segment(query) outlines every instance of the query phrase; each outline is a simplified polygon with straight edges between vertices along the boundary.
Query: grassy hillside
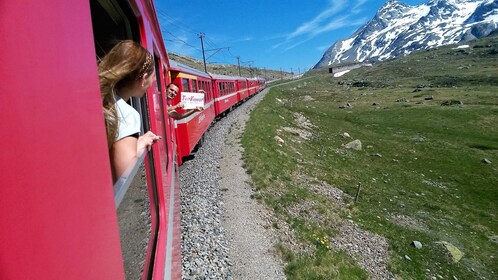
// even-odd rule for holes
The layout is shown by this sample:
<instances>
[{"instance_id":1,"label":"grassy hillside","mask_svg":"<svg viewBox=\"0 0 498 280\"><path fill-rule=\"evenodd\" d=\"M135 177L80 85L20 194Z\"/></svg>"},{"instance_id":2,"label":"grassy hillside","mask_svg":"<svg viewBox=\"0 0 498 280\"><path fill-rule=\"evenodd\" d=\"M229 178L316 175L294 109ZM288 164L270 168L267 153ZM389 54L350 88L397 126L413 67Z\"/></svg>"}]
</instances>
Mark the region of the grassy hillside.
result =
<instances>
[{"instance_id":1,"label":"grassy hillside","mask_svg":"<svg viewBox=\"0 0 498 280\"><path fill-rule=\"evenodd\" d=\"M369 277L385 278L377 271L382 264L363 260L385 254L388 272L401 279L497 279L498 270L498 37L492 37L469 43L467 49L450 46L429 50L355 70L335 78L325 69L311 71L302 80L273 88L253 112L242 140L245 150L244 158L256 190L255 196L274 210L276 216L272 229L281 234L279 249L287 263L286 272L289 279L365 279ZM382 247L386 241L386 252L370 253ZM350 147L352 140L359 140L361 147ZM416 248L413 241L419 241L423 248Z\"/></svg>"},{"instance_id":2,"label":"grassy hillside","mask_svg":"<svg viewBox=\"0 0 498 280\"><path fill-rule=\"evenodd\" d=\"M274 80L283 79L287 79L292 77L292 73L278 71L278 70L265 69L248 67L244 66L240 66L240 75L243 77L253 77L257 76L265 78L269 81ZM239 69L238 65L226 64L217 64L207 63L206 67L209 73L234 76L239 76ZM197 60L193 58L186 56L178 54L172 53L168 53L169 58L201 71L205 71L203 61Z\"/></svg>"}]
</instances>

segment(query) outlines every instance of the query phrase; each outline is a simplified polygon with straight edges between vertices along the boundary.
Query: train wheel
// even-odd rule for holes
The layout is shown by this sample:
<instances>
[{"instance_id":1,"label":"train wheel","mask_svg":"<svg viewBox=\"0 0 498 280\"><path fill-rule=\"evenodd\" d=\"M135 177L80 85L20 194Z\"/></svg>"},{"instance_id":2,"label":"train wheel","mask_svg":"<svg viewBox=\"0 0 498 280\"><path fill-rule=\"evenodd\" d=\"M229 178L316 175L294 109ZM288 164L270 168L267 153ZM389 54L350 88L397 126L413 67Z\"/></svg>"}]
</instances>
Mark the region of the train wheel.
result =
<instances>
[{"instance_id":1,"label":"train wheel","mask_svg":"<svg viewBox=\"0 0 498 280\"><path fill-rule=\"evenodd\" d=\"M196 145L193 150L193 152L197 152L199 148L201 148L204 143L205 139L205 135L203 134L199 140L199 141Z\"/></svg>"}]
</instances>

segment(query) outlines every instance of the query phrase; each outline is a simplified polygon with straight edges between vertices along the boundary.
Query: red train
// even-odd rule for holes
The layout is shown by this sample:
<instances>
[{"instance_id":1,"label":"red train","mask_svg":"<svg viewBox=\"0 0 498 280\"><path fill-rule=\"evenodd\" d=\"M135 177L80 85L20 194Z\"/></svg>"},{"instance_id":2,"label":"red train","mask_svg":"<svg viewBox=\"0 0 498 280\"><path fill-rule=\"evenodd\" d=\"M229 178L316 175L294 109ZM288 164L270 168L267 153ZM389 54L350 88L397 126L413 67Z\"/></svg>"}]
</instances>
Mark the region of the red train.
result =
<instances>
[{"instance_id":1,"label":"red train","mask_svg":"<svg viewBox=\"0 0 498 280\"><path fill-rule=\"evenodd\" d=\"M3 78L1 100L1 132L3 147L0 170L0 279L177 279L181 277L179 194L178 166L184 156L189 154L215 119L240 102L264 88L265 80L210 75L169 61L161 33L153 2L149 0L120 1L116 0L54 0L49 3L20 0L2 2L1 31L4 42L0 56L0 74ZM163 137L148 153L139 157L113 186L97 70L98 57L102 57L118 40L131 39L146 47L154 57L157 85L151 88L143 98L132 98L131 103L141 114L143 131L150 130ZM205 110L181 121L175 121L168 117L165 87L170 82L178 83L182 91L206 90Z\"/></svg>"},{"instance_id":2,"label":"red train","mask_svg":"<svg viewBox=\"0 0 498 280\"><path fill-rule=\"evenodd\" d=\"M258 78L248 78L211 74L207 74L175 61L170 60L170 73L171 79L175 84L179 86L179 91L184 92L196 92L203 89L206 93L204 110L200 112L183 119L175 121L178 147L178 161L180 165L184 157L188 156L193 151L197 144L201 144L203 135L216 118L222 116L239 104L243 102L265 88L266 83L264 79ZM174 104L180 102L180 95L177 95L172 102Z\"/></svg>"}]
</instances>

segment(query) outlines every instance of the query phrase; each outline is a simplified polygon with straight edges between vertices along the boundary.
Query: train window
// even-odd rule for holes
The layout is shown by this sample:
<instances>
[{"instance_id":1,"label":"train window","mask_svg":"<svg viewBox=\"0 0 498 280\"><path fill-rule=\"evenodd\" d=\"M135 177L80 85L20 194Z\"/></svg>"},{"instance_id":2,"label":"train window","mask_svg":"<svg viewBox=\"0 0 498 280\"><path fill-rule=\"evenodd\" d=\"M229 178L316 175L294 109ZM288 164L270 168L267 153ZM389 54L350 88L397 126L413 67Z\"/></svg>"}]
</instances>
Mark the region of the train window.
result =
<instances>
[{"instance_id":1,"label":"train window","mask_svg":"<svg viewBox=\"0 0 498 280\"><path fill-rule=\"evenodd\" d=\"M191 92L197 92L197 85L195 80L191 80Z\"/></svg>"},{"instance_id":2,"label":"train window","mask_svg":"<svg viewBox=\"0 0 498 280\"><path fill-rule=\"evenodd\" d=\"M182 90L180 90L184 92L188 92L190 91L189 86L189 80L184 78L182 78Z\"/></svg>"},{"instance_id":3,"label":"train window","mask_svg":"<svg viewBox=\"0 0 498 280\"><path fill-rule=\"evenodd\" d=\"M130 7L125 5L121 5L114 1L110 0L92 0L90 1L95 48L97 57L102 57L118 42L125 39L131 39L135 41L140 41L138 23Z\"/></svg>"},{"instance_id":4,"label":"train window","mask_svg":"<svg viewBox=\"0 0 498 280\"><path fill-rule=\"evenodd\" d=\"M150 209L151 204L157 205L157 195L153 193L156 189L155 185L147 186L146 174L144 159L146 155L142 154L135 162L131 164L114 185L114 193L119 226L119 231L125 271L127 279L137 279L150 278L147 274L152 271L150 267L144 267L143 263L151 263L146 261L149 238L154 236L157 230L152 228L151 218L158 216L157 209ZM95 47L97 60L102 57L118 42L126 39L130 39L139 42L141 36L138 22L134 12L127 2L115 0L90 0L91 13ZM133 98L128 102L140 113L142 120L142 131L150 129L147 98ZM150 180L151 184L156 184L152 154L149 154L149 168Z\"/></svg>"}]
</instances>

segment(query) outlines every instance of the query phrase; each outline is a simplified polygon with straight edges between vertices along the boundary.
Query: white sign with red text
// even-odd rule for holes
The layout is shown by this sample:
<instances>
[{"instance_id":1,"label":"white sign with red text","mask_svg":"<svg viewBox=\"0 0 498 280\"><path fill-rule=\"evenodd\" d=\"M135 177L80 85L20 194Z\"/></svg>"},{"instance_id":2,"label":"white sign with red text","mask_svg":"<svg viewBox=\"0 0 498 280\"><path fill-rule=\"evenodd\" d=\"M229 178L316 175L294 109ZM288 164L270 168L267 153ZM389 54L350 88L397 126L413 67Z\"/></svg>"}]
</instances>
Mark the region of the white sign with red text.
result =
<instances>
[{"instance_id":1,"label":"white sign with red text","mask_svg":"<svg viewBox=\"0 0 498 280\"><path fill-rule=\"evenodd\" d=\"M197 107L204 107L204 95L203 93L185 92L181 92L181 101L184 105L183 109L194 109Z\"/></svg>"}]
</instances>

